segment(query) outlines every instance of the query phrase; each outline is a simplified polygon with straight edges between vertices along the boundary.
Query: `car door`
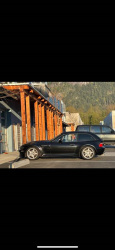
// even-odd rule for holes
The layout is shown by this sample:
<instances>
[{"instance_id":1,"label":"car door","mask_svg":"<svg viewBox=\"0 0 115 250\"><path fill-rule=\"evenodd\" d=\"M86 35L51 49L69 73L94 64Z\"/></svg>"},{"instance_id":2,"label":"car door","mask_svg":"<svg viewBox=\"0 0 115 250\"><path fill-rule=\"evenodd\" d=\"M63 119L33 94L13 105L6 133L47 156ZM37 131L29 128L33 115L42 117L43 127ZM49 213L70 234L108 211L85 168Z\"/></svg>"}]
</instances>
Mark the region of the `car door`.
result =
<instances>
[{"instance_id":1,"label":"car door","mask_svg":"<svg viewBox=\"0 0 115 250\"><path fill-rule=\"evenodd\" d=\"M42 142L42 149L44 153L44 154L48 155L47 154L49 155L51 152L51 142L46 140L47 141Z\"/></svg>"},{"instance_id":2,"label":"car door","mask_svg":"<svg viewBox=\"0 0 115 250\"><path fill-rule=\"evenodd\" d=\"M110 127L106 126L103 125L102 127L102 131L103 141L106 142L115 142L115 133L113 133L113 131Z\"/></svg>"},{"instance_id":3,"label":"car door","mask_svg":"<svg viewBox=\"0 0 115 250\"><path fill-rule=\"evenodd\" d=\"M58 139L52 141L51 144L51 154L60 155L71 155L75 154L75 153L77 146L77 133L69 133L65 134L61 135L63 136L58 137ZM59 143L59 138L62 141L60 142Z\"/></svg>"}]
</instances>

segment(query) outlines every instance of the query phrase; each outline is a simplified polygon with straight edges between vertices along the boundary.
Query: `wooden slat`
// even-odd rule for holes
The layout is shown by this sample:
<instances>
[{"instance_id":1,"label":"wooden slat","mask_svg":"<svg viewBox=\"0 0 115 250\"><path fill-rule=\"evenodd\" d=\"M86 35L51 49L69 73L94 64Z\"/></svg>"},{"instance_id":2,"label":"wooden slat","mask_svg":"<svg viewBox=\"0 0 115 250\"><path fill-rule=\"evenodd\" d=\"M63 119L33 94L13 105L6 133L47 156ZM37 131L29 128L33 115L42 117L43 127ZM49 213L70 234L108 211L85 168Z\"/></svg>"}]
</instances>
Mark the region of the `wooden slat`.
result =
<instances>
[{"instance_id":1,"label":"wooden slat","mask_svg":"<svg viewBox=\"0 0 115 250\"><path fill-rule=\"evenodd\" d=\"M45 108L46 107L42 106L42 126L43 134L43 138L41 139L46 140L45 131Z\"/></svg>"},{"instance_id":2,"label":"wooden slat","mask_svg":"<svg viewBox=\"0 0 115 250\"><path fill-rule=\"evenodd\" d=\"M26 109L27 123L27 132L28 142L31 141L31 118L30 105L30 96L26 96Z\"/></svg>"},{"instance_id":3,"label":"wooden slat","mask_svg":"<svg viewBox=\"0 0 115 250\"><path fill-rule=\"evenodd\" d=\"M26 139L26 115L25 100L25 93L22 91L20 91L20 95L21 107L21 111L22 125L22 143L25 144L26 144L27 140Z\"/></svg>"},{"instance_id":4,"label":"wooden slat","mask_svg":"<svg viewBox=\"0 0 115 250\"><path fill-rule=\"evenodd\" d=\"M38 108L39 111L39 139L42 140L42 113L41 104L38 105L39 109Z\"/></svg>"},{"instance_id":5,"label":"wooden slat","mask_svg":"<svg viewBox=\"0 0 115 250\"><path fill-rule=\"evenodd\" d=\"M34 104L35 116L35 130L36 136L36 140L39 140L39 129L38 116L38 102L37 100Z\"/></svg>"}]
</instances>

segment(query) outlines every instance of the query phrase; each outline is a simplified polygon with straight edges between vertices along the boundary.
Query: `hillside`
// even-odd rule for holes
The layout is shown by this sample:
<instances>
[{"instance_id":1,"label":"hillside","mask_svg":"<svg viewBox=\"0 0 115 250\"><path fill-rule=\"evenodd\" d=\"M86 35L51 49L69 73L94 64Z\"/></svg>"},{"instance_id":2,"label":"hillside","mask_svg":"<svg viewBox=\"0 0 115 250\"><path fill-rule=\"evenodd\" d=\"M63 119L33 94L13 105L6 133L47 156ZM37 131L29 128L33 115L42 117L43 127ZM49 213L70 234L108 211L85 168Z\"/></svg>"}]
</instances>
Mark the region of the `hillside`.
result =
<instances>
[{"instance_id":1,"label":"hillside","mask_svg":"<svg viewBox=\"0 0 115 250\"><path fill-rule=\"evenodd\" d=\"M59 82L61 83L55 82L48 82L48 86L51 90L56 95L63 100L66 106L66 110L72 112L79 112L85 124L92 123L98 124L100 120L103 120L106 115L113 109L115 109L115 82L95 82L83 83Z\"/></svg>"}]
</instances>

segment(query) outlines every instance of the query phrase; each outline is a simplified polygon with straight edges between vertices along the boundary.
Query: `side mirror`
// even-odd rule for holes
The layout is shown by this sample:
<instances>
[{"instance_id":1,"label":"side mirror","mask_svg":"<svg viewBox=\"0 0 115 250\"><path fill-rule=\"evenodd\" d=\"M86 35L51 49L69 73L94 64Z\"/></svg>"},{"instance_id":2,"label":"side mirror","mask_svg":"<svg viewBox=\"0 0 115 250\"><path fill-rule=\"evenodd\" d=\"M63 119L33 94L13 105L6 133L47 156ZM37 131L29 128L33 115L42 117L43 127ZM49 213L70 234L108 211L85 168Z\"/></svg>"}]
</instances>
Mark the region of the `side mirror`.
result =
<instances>
[{"instance_id":1,"label":"side mirror","mask_svg":"<svg viewBox=\"0 0 115 250\"><path fill-rule=\"evenodd\" d=\"M112 129L111 133L115 133L114 129L113 131Z\"/></svg>"},{"instance_id":2,"label":"side mirror","mask_svg":"<svg viewBox=\"0 0 115 250\"><path fill-rule=\"evenodd\" d=\"M62 143L62 140L60 138L58 142L61 143Z\"/></svg>"}]
</instances>

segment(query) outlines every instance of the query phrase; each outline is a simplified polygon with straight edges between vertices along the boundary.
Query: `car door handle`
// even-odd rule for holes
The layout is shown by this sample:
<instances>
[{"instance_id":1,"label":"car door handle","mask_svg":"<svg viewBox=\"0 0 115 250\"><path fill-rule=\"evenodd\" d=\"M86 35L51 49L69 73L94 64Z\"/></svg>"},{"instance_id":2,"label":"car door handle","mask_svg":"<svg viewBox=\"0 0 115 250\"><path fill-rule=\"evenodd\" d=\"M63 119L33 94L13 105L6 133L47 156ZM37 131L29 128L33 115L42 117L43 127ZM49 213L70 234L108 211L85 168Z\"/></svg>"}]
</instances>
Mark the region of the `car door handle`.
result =
<instances>
[{"instance_id":1,"label":"car door handle","mask_svg":"<svg viewBox=\"0 0 115 250\"><path fill-rule=\"evenodd\" d=\"M70 146L75 146L75 144L70 144Z\"/></svg>"}]
</instances>

